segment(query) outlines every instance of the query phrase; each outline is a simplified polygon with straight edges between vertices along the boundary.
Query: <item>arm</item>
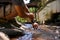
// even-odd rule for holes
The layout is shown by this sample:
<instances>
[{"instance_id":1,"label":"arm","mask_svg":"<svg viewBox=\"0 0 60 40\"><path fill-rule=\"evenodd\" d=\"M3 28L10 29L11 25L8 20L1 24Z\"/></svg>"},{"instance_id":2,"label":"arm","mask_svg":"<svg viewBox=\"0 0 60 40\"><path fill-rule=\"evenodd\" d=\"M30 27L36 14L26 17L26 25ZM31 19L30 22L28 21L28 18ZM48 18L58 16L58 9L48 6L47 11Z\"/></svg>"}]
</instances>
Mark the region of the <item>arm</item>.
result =
<instances>
[{"instance_id":1,"label":"arm","mask_svg":"<svg viewBox=\"0 0 60 40\"><path fill-rule=\"evenodd\" d=\"M25 11L21 6L15 5L15 9L19 16L23 18L28 18L32 21L34 18L34 14L33 13L29 13L29 10L28 12L26 8L25 7Z\"/></svg>"},{"instance_id":2,"label":"arm","mask_svg":"<svg viewBox=\"0 0 60 40\"><path fill-rule=\"evenodd\" d=\"M24 18L28 17L28 13L27 15L25 11L22 7L22 6L19 5L15 5L14 7L18 15L19 16L23 18Z\"/></svg>"},{"instance_id":3,"label":"arm","mask_svg":"<svg viewBox=\"0 0 60 40\"><path fill-rule=\"evenodd\" d=\"M33 20L34 19L34 15L30 14L29 13L27 6L22 2L23 3L18 3L16 0L15 4L16 3L14 6L15 9L18 15L23 18L30 18L28 19Z\"/></svg>"}]
</instances>

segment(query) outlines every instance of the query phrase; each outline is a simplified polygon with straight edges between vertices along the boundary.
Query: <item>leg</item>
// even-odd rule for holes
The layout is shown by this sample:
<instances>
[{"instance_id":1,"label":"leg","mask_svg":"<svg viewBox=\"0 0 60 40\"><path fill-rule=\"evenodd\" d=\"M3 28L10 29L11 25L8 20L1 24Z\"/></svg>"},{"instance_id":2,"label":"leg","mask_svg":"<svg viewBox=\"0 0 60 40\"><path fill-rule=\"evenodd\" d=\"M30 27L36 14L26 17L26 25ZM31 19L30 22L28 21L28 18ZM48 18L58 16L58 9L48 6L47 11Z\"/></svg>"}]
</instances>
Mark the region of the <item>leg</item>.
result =
<instances>
[{"instance_id":1,"label":"leg","mask_svg":"<svg viewBox=\"0 0 60 40\"><path fill-rule=\"evenodd\" d=\"M5 33L1 32L0 33L0 40L9 40L9 39Z\"/></svg>"}]
</instances>

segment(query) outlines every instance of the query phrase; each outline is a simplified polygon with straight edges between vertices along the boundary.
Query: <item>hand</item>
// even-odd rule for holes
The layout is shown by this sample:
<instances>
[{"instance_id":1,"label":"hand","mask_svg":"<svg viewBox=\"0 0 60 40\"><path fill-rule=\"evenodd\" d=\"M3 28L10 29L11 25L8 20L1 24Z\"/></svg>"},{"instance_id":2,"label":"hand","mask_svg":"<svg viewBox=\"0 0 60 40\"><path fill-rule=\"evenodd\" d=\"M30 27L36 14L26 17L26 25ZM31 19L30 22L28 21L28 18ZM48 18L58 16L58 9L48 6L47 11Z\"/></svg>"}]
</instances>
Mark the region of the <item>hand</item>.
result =
<instances>
[{"instance_id":1,"label":"hand","mask_svg":"<svg viewBox=\"0 0 60 40\"><path fill-rule=\"evenodd\" d=\"M29 13L28 17L29 17L31 21L34 20L34 14L33 13Z\"/></svg>"}]
</instances>

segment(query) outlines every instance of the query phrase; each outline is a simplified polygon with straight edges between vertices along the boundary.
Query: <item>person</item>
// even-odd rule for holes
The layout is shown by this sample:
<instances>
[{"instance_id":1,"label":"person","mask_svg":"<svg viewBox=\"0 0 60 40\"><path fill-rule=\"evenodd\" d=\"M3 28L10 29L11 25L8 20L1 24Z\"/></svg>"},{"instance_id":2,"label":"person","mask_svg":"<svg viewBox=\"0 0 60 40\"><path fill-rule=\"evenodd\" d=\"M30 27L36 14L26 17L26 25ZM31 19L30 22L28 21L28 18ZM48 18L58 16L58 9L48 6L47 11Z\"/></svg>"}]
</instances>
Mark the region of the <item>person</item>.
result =
<instances>
[{"instance_id":1,"label":"person","mask_svg":"<svg viewBox=\"0 0 60 40\"><path fill-rule=\"evenodd\" d=\"M13 25L17 27L20 27L21 26L17 24L15 18L16 16L19 16L23 18L27 18L27 17L32 21L34 19L34 14L30 14L26 6L24 3L23 0L8 0L12 2L12 4L11 5L8 4L9 2L8 3L7 2L5 2L6 0L3 1L2 0L0 0L0 3L2 3L3 2L4 3L3 5L5 5L4 13L2 13L3 12L3 10L0 10L1 13L0 14L1 14L0 17L2 19L0 20L0 25L1 27L6 27L4 29L0 29L0 32L3 32L8 35L10 39L10 35L12 38L15 38L18 35L18 36L23 36L24 34L23 31L21 31L21 29L18 31L13 29L15 29L15 27L11 26ZM0 9L2 9L4 7L1 5ZM10 9L10 13L8 9ZM5 3L7 3L6 5ZM10 6L12 7L10 8ZM2 17L1 15L3 15ZM4 20L2 21L2 20ZM2 2L1 1L2 1ZM13 36L13 37L12 36Z\"/></svg>"}]
</instances>

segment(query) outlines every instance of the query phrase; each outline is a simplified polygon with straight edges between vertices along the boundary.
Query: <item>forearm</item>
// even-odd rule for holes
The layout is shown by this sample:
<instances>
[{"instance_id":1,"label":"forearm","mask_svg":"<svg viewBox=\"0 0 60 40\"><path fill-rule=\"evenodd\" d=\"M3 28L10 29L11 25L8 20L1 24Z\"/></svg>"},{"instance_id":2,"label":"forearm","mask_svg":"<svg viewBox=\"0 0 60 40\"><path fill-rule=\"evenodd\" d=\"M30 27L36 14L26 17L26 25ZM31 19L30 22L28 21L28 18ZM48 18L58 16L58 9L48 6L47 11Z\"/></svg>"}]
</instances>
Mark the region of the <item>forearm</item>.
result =
<instances>
[{"instance_id":1,"label":"forearm","mask_svg":"<svg viewBox=\"0 0 60 40\"><path fill-rule=\"evenodd\" d=\"M26 4L24 8L25 12L29 13L28 6L27 8Z\"/></svg>"},{"instance_id":2,"label":"forearm","mask_svg":"<svg viewBox=\"0 0 60 40\"><path fill-rule=\"evenodd\" d=\"M28 17L28 15L25 11L22 6L16 5L14 6L16 11L18 15L19 16L24 18Z\"/></svg>"}]
</instances>

